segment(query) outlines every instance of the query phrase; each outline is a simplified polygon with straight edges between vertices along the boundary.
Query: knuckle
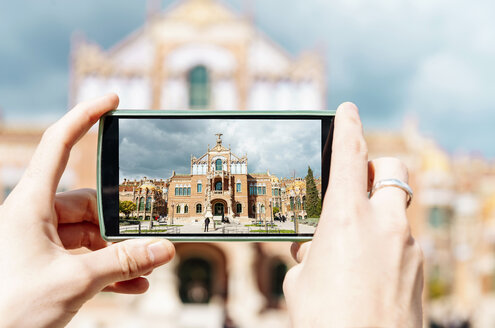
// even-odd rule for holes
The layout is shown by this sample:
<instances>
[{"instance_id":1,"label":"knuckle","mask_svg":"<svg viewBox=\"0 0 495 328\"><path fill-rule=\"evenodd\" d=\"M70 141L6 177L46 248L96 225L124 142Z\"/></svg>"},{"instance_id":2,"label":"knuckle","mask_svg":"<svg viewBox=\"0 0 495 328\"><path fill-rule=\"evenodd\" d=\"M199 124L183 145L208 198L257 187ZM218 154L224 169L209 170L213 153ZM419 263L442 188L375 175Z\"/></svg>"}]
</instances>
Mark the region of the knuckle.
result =
<instances>
[{"instance_id":1,"label":"knuckle","mask_svg":"<svg viewBox=\"0 0 495 328\"><path fill-rule=\"evenodd\" d=\"M58 121L47 128L43 134L42 139L43 142L48 144L52 146L58 145L65 150L70 150L70 145L67 140L65 127L61 123L61 121Z\"/></svg>"},{"instance_id":2,"label":"knuckle","mask_svg":"<svg viewBox=\"0 0 495 328\"><path fill-rule=\"evenodd\" d=\"M413 251L416 258L420 267L422 267L424 263L424 254L422 249L418 242L414 242L413 247Z\"/></svg>"},{"instance_id":3,"label":"knuckle","mask_svg":"<svg viewBox=\"0 0 495 328\"><path fill-rule=\"evenodd\" d=\"M129 250L123 242L120 246L116 248L117 256L119 262L121 273L122 280L128 280L135 277L139 276L140 269L138 263L134 257L130 254Z\"/></svg>"}]
</instances>

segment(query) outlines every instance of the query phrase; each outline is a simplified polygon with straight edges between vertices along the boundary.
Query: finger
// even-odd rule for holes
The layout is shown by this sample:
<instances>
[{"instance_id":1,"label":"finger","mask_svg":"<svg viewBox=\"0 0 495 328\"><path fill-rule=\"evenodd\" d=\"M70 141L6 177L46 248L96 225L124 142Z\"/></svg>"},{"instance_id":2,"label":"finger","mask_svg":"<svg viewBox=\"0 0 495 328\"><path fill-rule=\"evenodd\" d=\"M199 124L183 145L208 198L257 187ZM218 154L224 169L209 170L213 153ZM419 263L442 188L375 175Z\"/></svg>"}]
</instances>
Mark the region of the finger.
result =
<instances>
[{"instance_id":1,"label":"finger","mask_svg":"<svg viewBox=\"0 0 495 328\"><path fill-rule=\"evenodd\" d=\"M61 176L66 166L71 148L98 120L105 113L118 107L119 98L114 94L111 94L89 101L81 103L77 105L59 120L48 128L43 135L26 171L19 184L24 188L31 190L39 196L46 197L51 201L59 182Z\"/></svg>"},{"instance_id":2,"label":"finger","mask_svg":"<svg viewBox=\"0 0 495 328\"><path fill-rule=\"evenodd\" d=\"M125 294L141 294L147 291L149 287L149 283L147 279L143 277L138 277L133 279L125 281L117 282L109 285L102 290L105 292L111 292Z\"/></svg>"},{"instance_id":3,"label":"finger","mask_svg":"<svg viewBox=\"0 0 495 328\"><path fill-rule=\"evenodd\" d=\"M99 228L97 225L90 223L84 222L82 223L63 224L58 226L58 234L63 245L67 249L74 249L78 248L85 247L91 250L98 250L107 247L107 242L102 239Z\"/></svg>"},{"instance_id":4,"label":"finger","mask_svg":"<svg viewBox=\"0 0 495 328\"><path fill-rule=\"evenodd\" d=\"M56 211L59 223L65 223L88 222L99 225L97 209L96 191L93 189L80 189L56 194L55 199L55 211Z\"/></svg>"},{"instance_id":5,"label":"finger","mask_svg":"<svg viewBox=\"0 0 495 328\"><path fill-rule=\"evenodd\" d=\"M346 199L354 198L358 195L366 196L368 163L367 154L367 148L357 107L351 103L347 102L340 105L336 112L334 133L332 147L332 156L328 192L334 197L342 197Z\"/></svg>"},{"instance_id":6,"label":"finger","mask_svg":"<svg viewBox=\"0 0 495 328\"><path fill-rule=\"evenodd\" d=\"M308 253L311 246L311 242L293 242L290 250L293 258L296 262L301 263L304 259L305 258L307 253Z\"/></svg>"},{"instance_id":7,"label":"finger","mask_svg":"<svg viewBox=\"0 0 495 328\"><path fill-rule=\"evenodd\" d=\"M175 254L175 249L172 243L166 239L152 238L128 240L114 244L98 251L82 255L91 269L91 277L92 281L99 290L110 284L119 281L129 280L143 275L151 270L168 262L172 259Z\"/></svg>"},{"instance_id":8,"label":"finger","mask_svg":"<svg viewBox=\"0 0 495 328\"><path fill-rule=\"evenodd\" d=\"M407 196L406 192L399 188L389 186L387 187L381 188L375 191L370 200L371 204L376 208L383 212L384 211L395 214L405 216ZM399 160L395 158L380 158L371 161L371 170L373 173L374 178L373 185L379 181L387 179L398 179L408 184L408 172L406 166Z\"/></svg>"}]
</instances>

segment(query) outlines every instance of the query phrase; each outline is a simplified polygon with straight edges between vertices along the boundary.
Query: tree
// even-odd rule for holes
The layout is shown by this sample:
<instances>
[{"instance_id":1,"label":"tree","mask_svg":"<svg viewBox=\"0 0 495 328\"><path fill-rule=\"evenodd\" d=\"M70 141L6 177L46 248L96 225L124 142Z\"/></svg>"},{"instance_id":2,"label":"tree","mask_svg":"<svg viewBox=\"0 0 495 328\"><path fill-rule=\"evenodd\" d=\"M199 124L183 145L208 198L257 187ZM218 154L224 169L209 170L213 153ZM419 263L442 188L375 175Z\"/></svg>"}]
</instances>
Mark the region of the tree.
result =
<instances>
[{"instance_id":1,"label":"tree","mask_svg":"<svg viewBox=\"0 0 495 328\"><path fill-rule=\"evenodd\" d=\"M308 172L306 178L306 210L308 218L319 218L321 214L321 202L315 182L313 176L313 172L308 165Z\"/></svg>"},{"instance_id":2,"label":"tree","mask_svg":"<svg viewBox=\"0 0 495 328\"><path fill-rule=\"evenodd\" d=\"M280 209L277 207L273 207L273 215L275 215L280 212Z\"/></svg>"},{"instance_id":3,"label":"tree","mask_svg":"<svg viewBox=\"0 0 495 328\"><path fill-rule=\"evenodd\" d=\"M120 201L119 204L119 212L124 214L127 219L129 215L129 214L134 211L135 211L137 207L136 204L131 201Z\"/></svg>"}]
</instances>

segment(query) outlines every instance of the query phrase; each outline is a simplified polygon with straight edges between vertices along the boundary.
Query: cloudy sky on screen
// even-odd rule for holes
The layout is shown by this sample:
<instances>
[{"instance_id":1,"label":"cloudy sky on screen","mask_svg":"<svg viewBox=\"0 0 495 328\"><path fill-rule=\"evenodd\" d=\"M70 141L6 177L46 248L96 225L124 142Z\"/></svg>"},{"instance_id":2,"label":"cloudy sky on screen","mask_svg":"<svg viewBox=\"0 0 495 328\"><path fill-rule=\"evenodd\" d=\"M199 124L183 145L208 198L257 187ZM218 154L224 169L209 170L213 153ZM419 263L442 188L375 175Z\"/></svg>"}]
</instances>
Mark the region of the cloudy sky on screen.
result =
<instances>
[{"instance_id":1,"label":"cloudy sky on screen","mask_svg":"<svg viewBox=\"0 0 495 328\"><path fill-rule=\"evenodd\" d=\"M261 1L230 0L225 2L242 13L248 3L254 15L254 22L263 32L295 56L305 49L318 48L325 58L327 71L327 107L334 110L342 101L353 101L359 106L366 130L398 130L406 117L416 118L423 134L433 137L450 152L478 152L495 159L495 61L495 1L406 0L402 1L376 0L316 0L294 1L281 0ZM107 49L143 24L146 16L146 6L143 0L114 1L110 0L88 0L84 1L44 0L34 1L0 1L0 104L4 119L11 122L16 121L51 122L66 111L68 94L70 39L73 31L82 31L87 38ZM167 7L172 1L163 1L163 7Z\"/></svg>"},{"instance_id":2,"label":"cloudy sky on screen","mask_svg":"<svg viewBox=\"0 0 495 328\"><path fill-rule=\"evenodd\" d=\"M227 148L230 146L233 153L240 157L248 155L248 173L261 173L269 171L279 177L288 177L292 176L294 169L297 177L305 177L309 165L314 172L314 176L319 176L321 171L321 134L320 121L308 120L279 120L276 125L273 120L222 120L214 119L202 120L180 119L143 119L139 120L121 119L119 123L119 174L121 182L123 178L134 179L140 179L145 176L149 178L169 178L174 170L179 174L190 174L190 163L191 155L198 158L207 152L208 144L212 149L216 144L216 133L222 133L222 145Z\"/></svg>"}]
</instances>

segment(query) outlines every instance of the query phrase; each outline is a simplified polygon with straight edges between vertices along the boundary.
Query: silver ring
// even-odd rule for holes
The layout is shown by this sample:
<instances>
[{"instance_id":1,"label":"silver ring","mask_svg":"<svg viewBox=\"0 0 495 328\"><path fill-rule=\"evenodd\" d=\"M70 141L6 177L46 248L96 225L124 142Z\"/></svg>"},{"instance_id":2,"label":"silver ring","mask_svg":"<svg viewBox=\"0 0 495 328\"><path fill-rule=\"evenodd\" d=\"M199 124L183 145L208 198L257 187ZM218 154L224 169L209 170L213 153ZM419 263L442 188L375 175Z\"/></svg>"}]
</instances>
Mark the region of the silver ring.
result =
<instances>
[{"instance_id":1,"label":"silver ring","mask_svg":"<svg viewBox=\"0 0 495 328\"><path fill-rule=\"evenodd\" d=\"M408 208L412 200L413 196L413 192L410 186L406 183L398 179L385 179L379 181L375 183L374 184L369 194L369 198L371 198L375 192L379 189L386 187L395 187L400 189L406 192L407 196L406 208Z\"/></svg>"}]
</instances>

